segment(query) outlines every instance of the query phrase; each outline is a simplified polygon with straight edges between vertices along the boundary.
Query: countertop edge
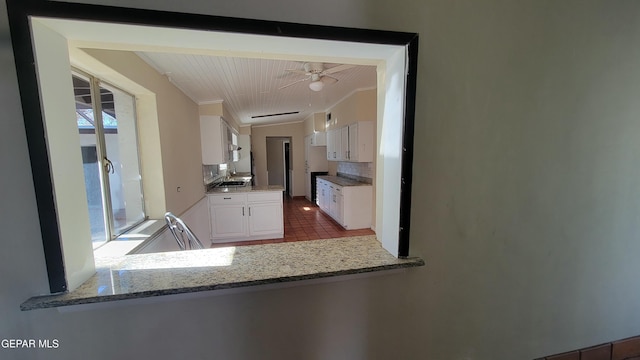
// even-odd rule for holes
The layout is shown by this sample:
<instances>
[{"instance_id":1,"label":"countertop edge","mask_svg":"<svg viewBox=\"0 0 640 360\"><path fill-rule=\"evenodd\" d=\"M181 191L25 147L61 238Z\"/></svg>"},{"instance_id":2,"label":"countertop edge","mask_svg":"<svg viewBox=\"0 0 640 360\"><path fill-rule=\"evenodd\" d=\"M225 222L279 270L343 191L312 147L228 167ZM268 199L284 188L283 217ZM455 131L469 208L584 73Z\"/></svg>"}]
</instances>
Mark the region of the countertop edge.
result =
<instances>
[{"instance_id":1,"label":"countertop edge","mask_svg":"<svg viewBox=\"0 0 640 360\"><path fill-rule=\"evenodd\" d=\"M172 295L217 290L221 290L262 285L291 282L365 273L390 270L425 266L424 260L417 257L399 259L399 263L375 266L307 274L235 282L180 288L163 289L101 296L94 296L78 299L60 299L68 293L52 295L35 296L28 299L19 306L22 311L26 311L77 305L102 303L123 300L135 299L167 295Z\"/></svg>"},{"instance_id":2,"label":"countertop edge","mask_svg":"<svg viewBox=\"0 0 640 360\"><path fill-rule=\"evenodd\" d=\"M279 185L257 186L250 186L232 187L215 187L206 191L204 195L222 195L236 193L241 194L245 193L264 192L282 192L285 190L283 186Z\"/></svg>"},{"instance_id":3,"label":"countertop edge","mask_svg":"<svg viewBox=\"0 0 640 360\"><path fill-rule=\"evenodd\" d=\"M372 184L352 179L339 176L329 175L322 175L317 177L317 179L325 180L334 184L345 187L366 186L372 186Z\"/></svg>"}]
</instances>

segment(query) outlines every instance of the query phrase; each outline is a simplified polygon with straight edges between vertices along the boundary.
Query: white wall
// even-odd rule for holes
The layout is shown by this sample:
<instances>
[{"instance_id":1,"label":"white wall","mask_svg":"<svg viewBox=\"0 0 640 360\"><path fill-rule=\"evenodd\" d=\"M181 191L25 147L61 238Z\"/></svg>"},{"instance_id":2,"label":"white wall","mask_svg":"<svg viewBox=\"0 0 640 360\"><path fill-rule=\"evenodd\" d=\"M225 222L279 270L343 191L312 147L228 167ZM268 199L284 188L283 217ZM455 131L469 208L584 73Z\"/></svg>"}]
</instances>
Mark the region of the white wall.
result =
<instances>
[{"instance_id":1,"label":"white wall","mask_svg":"<svg viewBox=\"0 0 640 360\"><path fill-rule=\"evenodd\" d=\"M206 13L417 32L421 33L418 87L411 251L424 257L428 266L401 274L336 283L145 305L131 305L84 312L60 313L53 309L20 313L18 304L30 296L48 291L12 56L8 43L5 12L0 17L2 35L0 85L3 119L0 123L0 164L4 170L0 176L0 229L16 229L3 238L7 251L0 252L0 283L0 338L59 338L59 350L0 350L0 357L20 359L202 358L247 359L526 359L640 334L639 234L640 214L640 141L640 103L635 99L640 89L640 22L640 3L629 1L607 2L562 1L509 2L477 1L393 1L332 1L326 2L262 1L141 0L135 6ZM105 4L127 5L125 0L92 0Z\"/></svg>"},{"instance_id":2,"label":"white wall","mask_svg":"<svg viewBox=\"0 0 640 360\"><path fill-rule=\"evenodd\" d=\"M114 51L94 49L86 49L86 53L128 78L155 93L157 108L157 124L160 138L161 154L145 154L145 148L141 149L142 163L155 157L162 157L162 172L166 205L165 211L171 211L175 213L182 213L202 197L202 162L200 142L200 126L197 105L176 87L164 76L160 74L133 53L124 51ZM153 183L157 177L143 179L145 183L149 181ZM147 128L139 127L144 135L151 135L146 133Z\"/></svg>"},{"instance_id":3,"label":"white wall","mask_svg":"<svg viewBox=\"0 0 640 360\"><path fill-rule=\"evenodd\" d=\"M70 73L60 72L60 68L70 69L69 57L66 48L66 39L37 22L33 26L33 37L38 49L36 53L36 67L41 84L40 93L43 104L48 110L44 117L52 181L56 190L54 196L66 276L67 290L75 289L90 277L95 271L91 242L76 241L91 238L86 192L76 190L84 188L84 176L80 151L80 138L75 121L75 106L70 100L73 96L73 88Z\"/></svg>"},{"instance_id":4,"label":"white wall","mask_svg":"<svg viewBox=\"0 0 640 360\"><path fill-rule=\"evenodd\" d=\"M409 1L391 4L376 0L374 22L380 28L418 31L421 35L419 66L412 221L412 250L425 256L427 268L408 282L416 320L426 327L415 339L427 359L528 359L640 334L639 234L640 200L640 103L636 100L640 89L640 52L637 45L640 40L640 2L572 1L431 1L422 6Z\"/></svg>"}]
</instances>

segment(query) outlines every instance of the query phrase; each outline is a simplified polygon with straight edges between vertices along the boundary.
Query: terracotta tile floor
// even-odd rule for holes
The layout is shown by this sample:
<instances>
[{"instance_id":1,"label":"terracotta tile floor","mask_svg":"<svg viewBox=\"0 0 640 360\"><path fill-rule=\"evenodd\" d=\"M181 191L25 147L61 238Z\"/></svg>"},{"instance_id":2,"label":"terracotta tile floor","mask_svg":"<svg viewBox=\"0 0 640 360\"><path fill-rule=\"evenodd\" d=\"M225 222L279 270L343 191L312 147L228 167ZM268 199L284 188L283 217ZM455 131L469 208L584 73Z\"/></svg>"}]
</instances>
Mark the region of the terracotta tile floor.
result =
<instances>
[{"instance_id":1,"label":"terracotta tile floor","mask_svg":"<svg viewBox=\"0 0 640 360\"><path fill-rule=\"evenodd\" d=\"M236 246L302 241L350 236L369 235L376 234L370 229L346 230L342 227L330 217L324 213L313 203L302 197L296 197L292 198L285 196L283 203L284 229L284 238L263 240L231 242L213 244L212 247Z\"/></svg>"}]
</instances>

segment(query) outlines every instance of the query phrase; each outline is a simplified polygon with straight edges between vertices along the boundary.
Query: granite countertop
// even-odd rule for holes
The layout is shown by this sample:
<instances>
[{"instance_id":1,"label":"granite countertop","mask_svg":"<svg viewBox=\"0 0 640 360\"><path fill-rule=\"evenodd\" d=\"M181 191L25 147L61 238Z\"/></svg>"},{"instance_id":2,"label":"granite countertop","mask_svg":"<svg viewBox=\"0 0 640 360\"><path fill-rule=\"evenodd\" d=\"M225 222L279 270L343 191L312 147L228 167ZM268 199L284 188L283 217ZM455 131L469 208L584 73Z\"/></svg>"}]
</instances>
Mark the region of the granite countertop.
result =
<instances>
[{"instance_id":1,"label":"granite countertop","mask_svg":"<svg viewBox=\"0 0 640 360\"><path fill-rule=\"evenodd\" d=\"M371 184L340 176L336 176L324 175L322 176L317 176L317 178L322 179L341 186L371 186Z\"/></svg>"},{"instance_id":2,"label":"granite countertop","mask_svg":"<svg viewBox=\"0 0 640 360\"><path fill-rule=\"evenodd\" d=\"M245 186L241 186L219 187L214 187L206 191L206 194L227 193L241 193L254 192L277 191L284 191L284 187L281 185L274 185L256 186L252 186L249 185Z\"/></svg>"},{"instance_id":3,"label":"granite countertop","mask_svg":"<svg viewBox=\"0 0 640 360\"><path fill-rule=\"evenodd\" d=\"M424 261L419 258L397 259L384 250L374 235L286 243L215 248L198 250L131 255L116 257L96 258L96 273L80 287L69 293L34 297L21 304L22 311L30 310L177 294L226 289L305 280L402 268L424 266Z\"/></svg>"}]
</instances>

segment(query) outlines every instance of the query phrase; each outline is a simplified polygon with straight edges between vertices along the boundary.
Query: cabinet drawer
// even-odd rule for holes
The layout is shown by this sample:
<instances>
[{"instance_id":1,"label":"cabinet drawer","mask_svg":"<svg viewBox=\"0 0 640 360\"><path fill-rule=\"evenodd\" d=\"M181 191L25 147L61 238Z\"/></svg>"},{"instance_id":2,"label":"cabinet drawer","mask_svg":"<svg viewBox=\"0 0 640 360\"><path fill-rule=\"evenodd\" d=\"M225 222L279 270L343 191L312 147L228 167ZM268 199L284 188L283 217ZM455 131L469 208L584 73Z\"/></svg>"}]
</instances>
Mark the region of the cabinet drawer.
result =
<instances>
[{"instance_id":1,"label":"cabinet drawer","mask_svg":"<svg viewBox=\"0 0 640 360\"><path fill-rule=\"evenodd\" d=\"M254 192L247 194L247 198L248 202L261 202L276 201L280 201L282 198L282 192L278 191L274 191L272 192Z\"/></svg>"},{"instance_id":2,"label":"cabinet drawer","mask_svg":"<svg viewBox=\"0 0 640 360\"><path fill-rule=\"evenodd\" d=\"M222 195L209 195L209 202L211 205L228 204L243 204L246 200L246 194L226 194Z\"/></svg>"}]
</instances>

